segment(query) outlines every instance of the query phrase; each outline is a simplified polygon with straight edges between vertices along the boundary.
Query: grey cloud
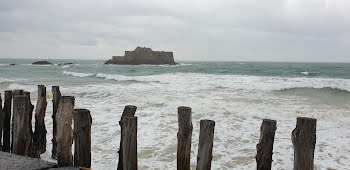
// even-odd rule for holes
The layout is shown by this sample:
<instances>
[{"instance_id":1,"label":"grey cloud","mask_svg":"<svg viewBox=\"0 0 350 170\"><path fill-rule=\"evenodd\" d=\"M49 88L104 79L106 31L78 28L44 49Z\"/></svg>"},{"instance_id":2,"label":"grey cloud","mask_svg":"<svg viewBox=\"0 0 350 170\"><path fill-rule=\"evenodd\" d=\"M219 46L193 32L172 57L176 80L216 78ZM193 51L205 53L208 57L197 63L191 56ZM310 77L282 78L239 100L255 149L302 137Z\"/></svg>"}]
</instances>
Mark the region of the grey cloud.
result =
<instances>
[{"instance_id":1,"label":"grey cloud","mask_svg":"<svg viewBox=\"0 0 350 170\"><path fill-rule=\"evenodd\" d=\"M345 1L337 0L331 1L315 0L306 2L299 0L269 0L263 2L259 0L241 0L233 1L225 0L213 1L209 0L195 1L169 1L153 0L145 1L141 0L121 1L108 0L104 1L90 0L68 1L51 0L53 1L29 0L23 1L13 0L11 1L0 1L0 48L2 52L1 57L30 57L37 56L38 50L47 55L51 52L53 56L81 58L95 58L99 56L109 57L125 50L130 50L139 45L148 46L160 50L173 50L177 60L263 60L286 61L345 61L349 62L348 51L350 23L350 4ZM59 46L65 50L55 51L55 47Z\"/></svg>"}]
</instances>

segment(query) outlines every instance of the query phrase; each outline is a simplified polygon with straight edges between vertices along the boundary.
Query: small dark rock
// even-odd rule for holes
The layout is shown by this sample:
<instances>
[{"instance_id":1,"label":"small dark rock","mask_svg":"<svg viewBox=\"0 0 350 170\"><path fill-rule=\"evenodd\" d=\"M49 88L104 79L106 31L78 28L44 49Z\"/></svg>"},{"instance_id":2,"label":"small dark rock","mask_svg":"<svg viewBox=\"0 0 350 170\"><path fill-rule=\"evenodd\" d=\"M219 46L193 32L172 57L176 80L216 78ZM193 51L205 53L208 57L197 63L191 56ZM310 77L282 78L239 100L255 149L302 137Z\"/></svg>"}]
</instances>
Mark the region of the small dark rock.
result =
<instances>
[{"instance_id":1,"label":"small dark rock","mask_svg":"<svg viewBox=\"0 0 350 170\"><path fill-rule=\"evenodd\" d=\"M62 63L64 64L61 63L57 65L61 66L68 65L73 65L75 63Z\"/></svg>"},{"instance_id":2,"label":"small dark rock","mask_svg":"<svg viewBox=\"0 0 350 170\"><path fill-rule=\"evenodd\" d=\"M9 65L13 66L17 64L9 64Z\"/></svg>"},{"instance_id":3,"label":"small dark rock","mask_svg":"<svg viewBox=\"0 0 350 170\"><path fill-rule=\"evenodd\" d=\"M32 65L51 65L53 64L47 61L35 61L37 62L33 62Z\"/></svg>"}]
</instances>

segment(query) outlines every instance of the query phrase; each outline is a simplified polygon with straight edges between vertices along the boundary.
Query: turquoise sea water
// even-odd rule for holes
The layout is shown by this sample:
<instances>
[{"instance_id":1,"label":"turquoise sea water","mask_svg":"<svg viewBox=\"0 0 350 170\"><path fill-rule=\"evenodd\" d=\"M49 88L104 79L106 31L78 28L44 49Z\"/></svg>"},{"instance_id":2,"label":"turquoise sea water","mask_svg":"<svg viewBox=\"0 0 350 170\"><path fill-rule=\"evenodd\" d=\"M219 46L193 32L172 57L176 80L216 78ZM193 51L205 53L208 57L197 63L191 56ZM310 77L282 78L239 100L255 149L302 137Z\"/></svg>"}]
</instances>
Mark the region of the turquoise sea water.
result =
<instances>
[{"instance_id":1,"label":"turquoise sea water","mask_svg":"<svg viewBox=\"0 0 350 170\"><path fill-rule=\"evenodd\" d=\"M177 107L184 105L192 107L194 128L191 164L194 168L196 163L199 123L200 119L211 119L216 121L213 160L213 169L255 169L255 146L259 138L259 126L263 118L277 119L278 125L274 149L273 165L274 169L291 169L293 160L293 152L290 134L295 126L295 119L299 116L313 117L318 119L317 138L315 157L316 168L321 169L331 168L338 169L350 169L350 63L290 63L268 62L182 62L178 65L164 65L160 66L150 65L129 66L125 65L104 65L104 60L47 60L55 64L50 66L34 66L30 64L37 60L10 59L0 59L0 91L11 89L24 89L31 92L32 103L36 102L37 84L43 84L47 86L47 92L51 93L51 85L60 85L63 95L72 95L76 97L76 108L86 108L90 110L93 118L92 139L92 168L97 169L113 169L117 166L120 129L118 124L124 105L131 104L138 106L137 116L139 121L138 140L139 169L176 169L176 157ZM52 131L52 106L49 100L46 121L48 132ZM47 152L43 154L43 158L50 161L51 140L52 134L48 133L47 139L48 145ZM73 65L57 65L71 61Z\"/></svg>"}]
</instances>

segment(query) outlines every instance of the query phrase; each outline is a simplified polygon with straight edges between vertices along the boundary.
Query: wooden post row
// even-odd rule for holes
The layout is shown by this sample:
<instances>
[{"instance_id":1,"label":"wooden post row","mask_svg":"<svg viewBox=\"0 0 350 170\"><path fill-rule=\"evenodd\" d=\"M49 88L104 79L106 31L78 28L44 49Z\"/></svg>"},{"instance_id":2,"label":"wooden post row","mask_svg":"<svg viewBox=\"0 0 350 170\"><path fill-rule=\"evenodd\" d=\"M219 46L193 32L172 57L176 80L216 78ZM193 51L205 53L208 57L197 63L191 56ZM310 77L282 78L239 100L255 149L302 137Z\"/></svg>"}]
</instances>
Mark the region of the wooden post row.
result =
<instances>
[{"instance_id":1,"label":"wooden post row","mask_svg":"<svg viewBox=\"0 0 350 170\"><path fill-rule=\"evenodd\" d=\"M192 131L193 127L192 122L192 116L191 109L190 107L180 106L182 107L178 107L178 125L179 127L177 135L178 142L177 147L177 169L180 170L190 170L190 161L191 143Z\"/></svg>"},{"instance_id":2,"label":"wooden post row","mask_svg":"<svg viewBox=\"0 0 350 170\"><path fill-rule=\"evenodd\" d=\"M260 128L260 137L259 142L256 146L257 150L256 160L257 164L257 170L270 170L272 162L273 146L275 134L276 129L277 129L275 120L263 119L263 121Z\"/></svg>"},{"instance_id":3,"label":"wooden post row","mask_svg":"<svg viewBox=\"0 0 350 170\"><path fill-rule=\"evenodd\" d=\"M77 167L81 167L90 168L91 166L91 131L92 117L91 119L90 111L86 109L75 109L73 114L74 126L73 134L74 138L74 166Z\"/></svg>"},{"instance_id":4,"label":"wooden post row","mask_svg":"<svg viewBox=\"0 0 350 170\"><path fill-rule=\"evenodd\" d=\"M58 108L61 95L59 88L59 86L52 86L52 91L53 97L52 101L53 107L53 112L52 116L53 122L53 131L52 148L52 158L55 159L57 158L56 152L57 148L57 143L56 139L57 129L56 115Z\"/></svg>"},{"instance_id":5,"label":"wooden post row","mask_svg":"<svg viewBox=\"0 0 350 170\"><path fill-rule=\"evenodd\" d=\"M117 169L120 170L126 169L124 168L127 166L131 166L129 165L124 165L125 162L123 161L131 158L127 158L125 159L124 152L125 154L124 148L125 146L126 148L129 143L128 140L129 139L133 141L132 145L131 146L135 145L133 149L135 149L137 149L135 143L136 143L136 137L138 136L134 136L134 138L130 139L131 138L130 135L136 135L133 133L137 133L138 132L131 131L131 134L130 131L130 127L127 126L130 125L130 121L123 118L130 118L135 117L135 115L137 108L136 106L128 105L127 106L126 105L122 114L121 120L119 122L121 129L121 133L120 148L118 152L119 154L119 160ZM135 157L135 158L131 160L135 161L136 158L136 168L137 168L137 151L138 150L135 150L136 152L136 153L133 153ZM137 125L137 122L131 122L132 126L135 125ZM127 143L124 144L125 140ZM126 121L126 123L123 122ZM131 120L134 121L136 120ZM134 130L136 129L131 129ZM128 139L124 139L125 138L126 138ZM134 163L135 165L135 162L133 162Z\"/></svg>"},{"instance_id":6,"label":"wooden post row","mask_svg":"<svg viewBox=\"0 0 350 170\"><path fill-rule=\"evenodd\" d=\"M296 127L293 131L291 136L293 145L294 147L294 170L313 170L314 168L314 153L316 141L316 124L317 120L312 118L300 117L298 117L297 120Z\"/></svg>"},{"instance_id":7,"label":"wooden post row","mask_svg":"<svg viewBox=\"0 0 350 170\"><path fill-rule=\"evenodd\" d=\"M57 128L56 140L57 142L57 161L59 166L73 166L72 153L71 149L72 141L71 135L72 133L72 119L74 107L74 101L75 101L74 97L70 96L62 96L60 99L59 106L56 114Z\"/></svg>"}]
</instances>

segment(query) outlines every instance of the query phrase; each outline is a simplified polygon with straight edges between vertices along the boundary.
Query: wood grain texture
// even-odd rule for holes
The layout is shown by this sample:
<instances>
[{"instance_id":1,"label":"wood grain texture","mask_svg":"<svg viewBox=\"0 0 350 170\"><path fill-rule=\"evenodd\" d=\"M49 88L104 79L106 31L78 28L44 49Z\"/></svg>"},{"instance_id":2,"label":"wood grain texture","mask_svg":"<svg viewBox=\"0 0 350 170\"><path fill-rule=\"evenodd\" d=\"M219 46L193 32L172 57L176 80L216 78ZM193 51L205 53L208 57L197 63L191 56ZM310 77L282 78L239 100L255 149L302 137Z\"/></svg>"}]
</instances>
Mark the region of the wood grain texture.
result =
<instances>
[{"instance_id":1,"label":"wood grain texture","mask_svg":"<svg viewBox=\"0 0 350 170\"><path fill-rule=\"evenodd\" d=\"M177 169L180 170L190 170L190 163L191 143L192 131L193 127L192 122L192 114L191 109L190 107L180 106L182 107L178 107L178 127L179 127L177 135L178 142L177 147Z\"/></svg>"},{"instance_id":2,"label":"wood grain texture","mask_svg":"<svg viewBox=\"0 0 350 170\"><path fill-rule=\"evenodd\" d=\"M72 119L74 108L74 101L75 101L74 97L70 96L62 96L60 99L58 110L56 114L57 128L57 134L56 138L57 142L57 161L59 166L73 166L72 149L71 151L72 143Z\"/></svg>"},{"instance_id":3,"label":"wood grain texture","mask_svg":"<svg viewBox=\"0 0 350 170\"><path fill-rule=\"evenodd\" d=\"M294 148L294 170L313 170L314 168L314 153L316 141L316 124L317 120L312 118L300 117L298 117L297 120L296 128L293 130L292 135L292 140Z\"/></svg>"}]
</instances>

